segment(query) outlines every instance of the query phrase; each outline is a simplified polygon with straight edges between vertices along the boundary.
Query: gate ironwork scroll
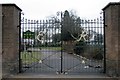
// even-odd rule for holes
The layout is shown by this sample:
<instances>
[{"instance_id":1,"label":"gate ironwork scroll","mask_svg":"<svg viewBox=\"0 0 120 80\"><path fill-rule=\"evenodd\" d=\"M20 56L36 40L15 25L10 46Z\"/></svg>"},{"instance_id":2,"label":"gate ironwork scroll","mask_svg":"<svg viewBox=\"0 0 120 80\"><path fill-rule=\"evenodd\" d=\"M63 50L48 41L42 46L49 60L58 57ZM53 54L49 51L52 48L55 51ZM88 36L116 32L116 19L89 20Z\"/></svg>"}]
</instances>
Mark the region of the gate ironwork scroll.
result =
<instances>
[{"instance_id":1,"label":"gate ironwork scroll","mask_svg":"<svg viewBox=\"0 0 120 80\"><path fill-rule=\"evenodd\" d=\"M63 15L64 16L60 19L56 20L52 19L48 20L32 20L26 19L23 17L21 21L21 52L20 57L21 55L21 65L22 71L27 72L32 72L49 73L53 73L60 74L58 73L69 74L76 74L89 72L90 73L95 73L104 72L104 60L105 62L104 55L104 32L103 21L102 17L92 20L84 20L79 18L75 20L71 20L71 19L66 17Z\"/></svg>"}]
</instances>

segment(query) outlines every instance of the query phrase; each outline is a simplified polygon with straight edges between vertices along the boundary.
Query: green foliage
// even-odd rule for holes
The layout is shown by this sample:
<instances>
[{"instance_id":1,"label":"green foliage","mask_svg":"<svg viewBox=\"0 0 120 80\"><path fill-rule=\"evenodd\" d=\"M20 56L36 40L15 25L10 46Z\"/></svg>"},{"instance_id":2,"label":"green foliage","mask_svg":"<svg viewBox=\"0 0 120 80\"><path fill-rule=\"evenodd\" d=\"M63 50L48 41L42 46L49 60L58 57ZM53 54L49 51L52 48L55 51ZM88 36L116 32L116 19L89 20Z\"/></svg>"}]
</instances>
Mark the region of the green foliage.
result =
<instances>
[{"instance_id":1,"label":"green foliage","mask_svg":"<svg viewBox=\"0 0 120 80\"><path fill-rule=\"evenodd\" d=\"M23 32L23 39L34 39L35 37L35 33L29 30L25 31L27 32Z\"/></svg>"},{"instance_id":2,"label":"green foliage","mask_svg":"<svg viewBox=\"0 0 120 80\"><path fill-rule=\"evenodd\" d=\"M98 45L93 48L93 53L91 53L95 55L93 55L93 59L100 60L104 59L103 58L104 50L103 48L105 48L101 45Z\"/></svg>"},{"instance_id":3,"label":"green foliage","mask_svg":"<svg viewBox=\"0 0 120 80\"><path fill-rule=\"evenodd\" d=\"M58 34L54 34L52 37L53 42L56 43L61 41L61 33L56 33Z\"/></svg>"},{"instance_id":4,"label":"green foliage","mask_svg":"<svg viewBox=\"0 0 120 80\"><path fill-rule=\"evenodd\" d=\"M66 10L64 14L63 20L62 23L62 40L65 41L74 40L71 35L71 34L76 35L77 33L77 37L79 33L81 33L80 19L78 16L78 18L72 17L76 15L72 14L74 15L70 15L68 11Z\"/></svg>"},{"instance_id":5,"label":"green foliage","mask_svg":"<svg viewBox=\"0 0 120 80\"><path fill-rule=\"evenodd\" d=\"M61 47L56 47L52 46L54 47L41 47L41 49L44 49L56 51L61 51Z\"/></svg>"},{"instance_id":6,"label":"green foliage","mask_svg":"<svg viewBox=\"0 0 120 80\"><path fill-rule=\"evenodd\" d=\"M74 52L79 55L83 53L84 52L86 47L86 43L84 41L81 41L77 42L74 48Z\"/></svg>"},{"instance_id":7,"label":"green foliage","mask_svg":"<svg viewBox=\"0 0 120 80\"><path fill-rule=\"evenodd\" d=\"M94 39L96 42L102 43L103 42L103 38L104 38L102 34L97 34Z\"/></svg>"},{"instance_id":8,"label":"green foliage","mask_svg":"<svg viewBox=\"0 0 120 80\"><path fill-rule=\"evenodd\" d=\"M32 64L33 62L37 62L41 59L41 55L40 52L27 52L23 51L25 52L21 52L21 57L23 65L24 64Z\"/></svg>"},{"instance_id":9,"label":"green foliage","mask_svg":"<svg viewBox=\"0 0 120 80\"><path fill-rule=\"evenodd\" d=\"M103 45L99 44L92 44L90 45L91 44L87 45L84 56L91 59L102 60L103 59L104 49Z\"/></svg>"}]
</instances>

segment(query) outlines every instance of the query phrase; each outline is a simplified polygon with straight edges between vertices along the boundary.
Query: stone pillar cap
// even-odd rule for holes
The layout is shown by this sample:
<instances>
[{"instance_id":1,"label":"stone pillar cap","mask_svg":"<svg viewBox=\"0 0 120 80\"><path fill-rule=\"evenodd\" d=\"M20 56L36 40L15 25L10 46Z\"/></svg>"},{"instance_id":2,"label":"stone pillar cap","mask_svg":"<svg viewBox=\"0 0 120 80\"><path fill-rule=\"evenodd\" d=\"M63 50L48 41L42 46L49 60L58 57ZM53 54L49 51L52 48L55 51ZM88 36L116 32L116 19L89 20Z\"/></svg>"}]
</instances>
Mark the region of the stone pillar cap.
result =
<instances>
[{"instance_id":1,"label":"stone pillar cap","mask_svg":"<svg viewBox=\"0 0 120 80\"><path fill-rule=\"evenodd\" d=\"M111 2L109 3L102 9L103 11L111 5L120 5L120 2Z\"/></svg>"},{"instance_id":2,"label":"stone pillar cap","mask_svg":"<svg viewBox=\"0 0 120 80\"><path fill-rule=\"evenodd\" d=\"M22 11L23 10L16 5L17 4L11 3L2 3L4 4L0 4L0 5L5 6L15 6L18 10Z\"/></svg>"}]
</instances>

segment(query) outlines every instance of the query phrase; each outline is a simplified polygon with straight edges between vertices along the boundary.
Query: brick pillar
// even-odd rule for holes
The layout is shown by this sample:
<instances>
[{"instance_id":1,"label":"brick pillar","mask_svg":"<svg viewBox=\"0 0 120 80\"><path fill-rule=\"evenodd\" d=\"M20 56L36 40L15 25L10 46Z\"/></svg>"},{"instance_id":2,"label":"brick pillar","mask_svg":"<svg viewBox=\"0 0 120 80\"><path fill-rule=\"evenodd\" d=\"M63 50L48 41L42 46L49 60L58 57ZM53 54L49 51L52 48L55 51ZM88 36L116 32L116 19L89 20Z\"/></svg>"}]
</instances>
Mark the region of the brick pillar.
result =
<instances>
[{"instance_id":1,"label":"brick pillar","mask_svg":"<svg viewBox=\"0 0 120 80\"><path fill-rule=\"evenodd\" d=\"M0 80L1 80L2 76L2 5L0 5Z\"/></svg>"},{"instance_id":2,"label":"brick pillar","mask_svg":"<svg viewBox=\"0 0 120 80\"><path fill-rule=\"evenodd\" d=\"M21 9L14 4L2 4L2 16L3 14L2 19L2 52L3 50L2 55L2 73L3 77L9 76L11 74L18 73L19 71L19 29L20 21L19 21L20 19Z\"/></svg>"},{"instance_id":3,"label":"brick pillar","mask_svg":"<svg viewBox=\"0 0 120 80\"><path fill-rule=\"evenodd\" d=\"M120 4L119 2L117 3L110 3L103 9L104 13L105 25L105 33L106 49L106 73L110 76L120 76Z\"/></svg>"}]
</instances>

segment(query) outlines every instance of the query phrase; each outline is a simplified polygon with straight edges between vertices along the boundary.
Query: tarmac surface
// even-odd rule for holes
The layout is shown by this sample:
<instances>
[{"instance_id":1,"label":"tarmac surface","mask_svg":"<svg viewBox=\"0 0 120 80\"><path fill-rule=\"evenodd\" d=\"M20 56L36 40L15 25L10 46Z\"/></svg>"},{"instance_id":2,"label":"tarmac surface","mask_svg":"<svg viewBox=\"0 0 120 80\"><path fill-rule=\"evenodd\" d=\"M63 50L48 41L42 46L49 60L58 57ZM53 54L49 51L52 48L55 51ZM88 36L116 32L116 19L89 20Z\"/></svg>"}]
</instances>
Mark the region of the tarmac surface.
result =
<instances>
[{"instance_id":1,"label":"tarmac surface","mask_svg":"<svg viewBox=\"0 0 120 80\"><path fill-rule=\"evenodd\" d=\"M78 55L73 54L69 54L65 52L60 53L62 52L61 51L45 49L40 50L34 49L34 51L36 50L40 52L41 56L41 59L37 62L30 64L29 67L24 67L23 70L25 70L24 73L34 73L49 74L61 74L62 71L62 74L73 74L88 73L102 73L104 68L103 67L103 62L93 61L95 60L90 60Z\"/></svg>"}]
</instances>

